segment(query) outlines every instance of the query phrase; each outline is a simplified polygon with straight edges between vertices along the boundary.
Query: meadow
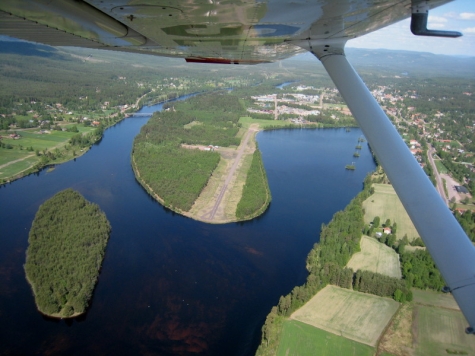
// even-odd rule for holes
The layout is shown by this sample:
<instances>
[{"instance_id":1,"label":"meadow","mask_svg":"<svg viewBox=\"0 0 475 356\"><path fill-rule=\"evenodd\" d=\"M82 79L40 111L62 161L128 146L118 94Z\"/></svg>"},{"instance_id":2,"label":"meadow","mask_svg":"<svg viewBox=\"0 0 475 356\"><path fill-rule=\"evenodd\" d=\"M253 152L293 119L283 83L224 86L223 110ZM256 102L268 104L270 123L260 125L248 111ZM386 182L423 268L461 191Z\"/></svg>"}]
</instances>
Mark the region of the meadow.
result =
<instances>
[{"instance_id":1,"label":"meadow","mask_svg":"<svg viewBox=\"0 0 475 356\"><path fill-rule=\"evenodd\" d=\"M377 215L383 224L387 219L391 219L391 223L397 222L397 236L400 240L405 234L410 241L420 236L419 235L392 186L388 184L378 184L374 183L373 186L375 191L376 192L363 202L363 209L365 210L365 214L364 218L365 224L369 224Z\"/></svg>"},{"instance_id":2,"label":"meadow","mask_svg":"<svg viewBox=\"0 0 475 356\"><path fill-rule=\"evenodd\" d=\"M374 348L325 331L304 323L294 320L286 320L283 326L283 336L280 341L277 353L278 356L297 355L314 355L329 356L338 355L361 356L369 356L374 354Z\"/></svg>"},{"instance_id":3,"label":"meadow","mask_svg":"<svg viewBox=\"0 0 475 356\"><path fill-rule=\"evenodd\" d=\"M291 315L291 318L327 331L364 344L372 346L376 346L378 339L388 323L399 308L399 303L389 298L385 298L328 285L314 296L310 301Z\"/></svg>"},{"instance_id":4,"label":"meadow","mask_svg":"<svg viewBox=\"0 0 475 356\"><path fill-rule=\"evenodd\" d=\"M395 250L379 242L375 239L367 236L362 236L360 244L361 251L354 254L351 258L346 267L352 268L355 272L358 270L365 270L397 278L401 278L401 272L399 260L399 257Z\"/></svg>"},{"instance_id":5,"label":"meadow","mask_svg":"<svg viewBox=\"0 0 475 356\"><path fill-rule=\"evenodd\" d=\"M50 133L40 133L40 129L29 129L25 130L18 130L17 133L22 137L19 139L13 139L9 137L10 133L2 133L2 142L6 145L13 147L9 149L5 148L0 148L0 179L9 179L31 168L35 165L40 162L41 158L36 152L42 154L46 151L59 149L65 146L68 142L70 138L77 134L76 132L58 131L54 130L48 131ZM94 131L95 127L86 127L79 125L77 126L79 133L85 134ZM58 160L59 163L65 160Z\"/></svg>"}]
</instances>

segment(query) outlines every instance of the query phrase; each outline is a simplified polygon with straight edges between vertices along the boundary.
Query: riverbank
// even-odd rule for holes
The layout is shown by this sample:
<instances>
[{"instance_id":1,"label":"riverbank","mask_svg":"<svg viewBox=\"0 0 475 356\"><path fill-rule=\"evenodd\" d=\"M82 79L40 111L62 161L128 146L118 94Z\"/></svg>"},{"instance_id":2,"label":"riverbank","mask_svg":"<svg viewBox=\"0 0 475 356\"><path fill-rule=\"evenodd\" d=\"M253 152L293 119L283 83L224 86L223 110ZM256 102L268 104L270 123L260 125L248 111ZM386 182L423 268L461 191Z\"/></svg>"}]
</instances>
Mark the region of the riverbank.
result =
<instances>
[{"instance_id":1,"label":"riverbank","mask_svg":"<svg viewBox=\"0 0 475 356\"><path fill-rule=\"evenodd\" d=\"M266 198L264 204L258 207L255 212L239 219L236 215L236 209L243 196L243 191L251 164L254 152L257 148L256 141L256 135L260 130L258 125L255 124L250 126L246 132L242 136L240 145L237 147L219 147L213 148L213 151L220 154L220 162L209 178L206 185L194 202L190 210L185 211L174 206L168 206L166 207L177 213L195 220L213 224L222 224L252 219L263 213L270 202L271 197L270 192L265 174L263 174L265 193ZM142 177L133 154L132 156L132 166L137 179L147 192L156 200L161 204L165 206L165 199L157 194L147 182ZM208 147L196 145L182 145L183 148L190 150L199 150L209 149Z\"/></svg>"}]
</instances>

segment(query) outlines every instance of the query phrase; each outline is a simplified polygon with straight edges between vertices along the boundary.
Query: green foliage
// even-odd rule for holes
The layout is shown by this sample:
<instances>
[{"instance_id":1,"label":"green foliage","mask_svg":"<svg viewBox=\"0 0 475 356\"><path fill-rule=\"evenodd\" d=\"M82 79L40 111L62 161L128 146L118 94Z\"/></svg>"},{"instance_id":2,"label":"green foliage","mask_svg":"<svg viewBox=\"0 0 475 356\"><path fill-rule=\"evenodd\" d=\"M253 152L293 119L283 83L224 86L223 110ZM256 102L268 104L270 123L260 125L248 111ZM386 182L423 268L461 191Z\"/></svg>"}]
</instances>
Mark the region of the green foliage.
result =
<instances>
[{"instance_id":1,"label":"green foliage","mask_svg":"<svg viewBox=\"0 0 475 356\"><path fill-rule=\"evenodd\" d=\"M148 185L153 192L163 199L165 206L179 209L183 211L188 211L202 190L206 185L213 171L219 162L220 157L218 153L195 150L190 150L182 148L176 145L168 144L154 145L147 142L139 142L135 141L134 148L134 161L139 173L135 172L141 183L147 189Z\"/></svg>"},{"instance_id":2,"label":"green foliage","mask_svg":"<svg viewBox=\"0 0 475 356\"><path fill-rule=\"evenodd\" d=\"M223 146L238 145L240 141L236 136L239 129L238 122L242 108L237 97L226 93L213 93L195 97L183 102L177 103L168 111L154 114L134 140L133 157L137 175L142 185L147 189L150 189L162 199L165 206L183 211L189 210L207 183L212 173L219 163L220 155L214 152L208 151L193 150L182 148L180 144L193 144ZM185 125L198 120L201 124L186 128Z\"/></svg>"},{"instance_id":3,"label":"green foliage","mask_svg":"<svg viewBox=\"0 0 475 356\"><path fill-rule=\"evenodd\" d=\"M364 226L362 202L370 196L370 177L366 177L365 181L364 190L355 197L344 210L336 213L328 225L322 225L322 230L320 236L320 242L314 245L307 258L307 269L309 273L306 284L295 287L290 294L281 297L277 307L272 309L273 316L268 318L263 328L262 341L257 354L269 355L274 353L267 351L276 349L279 339L281 324L274 322L283 316L288 316L309 300L321 289L330 283L347 288L351 287L353 279L353 271L345 267L352 254L360 250L359 244Z\"/></svg>"},{"instance_id":4,"label":"green foliage","mask_svg":"<svg viewBox=\"0 0 475 356\"><path fill-rule=\"evenodd\" d=\"M457 211L455 211L454 215L457 220L468 236L471 241L475 243L475 212L473 212L468 210L461 214Z\"/></svg>"},{"instance_id":5,"label":"green foliage","mask_svg":"<svg viewBox=\"0 0 475 356\"><path fill-rule=\"evenodd\" d=\"M26 276L32 287L38 309L45 314L63 317L67 317L84 312L91 297L101 266L110 231L110 225L105 215L96 204L89 203L78 192L68 189L57 194L40 206L32 225L29 235L29 245L26 255L25 271Z\"/></svg>"},{"instance_id":6,"label":"green foliage","mask_svg":"<svg viewBox=\"0 0 475 356\"><path fill-rule=\"evenodd\" d=\"M368 271L358 270L355 275L354 280L353 289L361 292L368 293L384 297L393 297L398 301L408 301L412 300L412 293L403 280L396 278Z\"/></svg>"},{"instance_id":7,"label":"green foliage","mask_svg":"<svg viewBox=\"0 0 475 356\"><path fill-rule=\"evenodd\" d=\"M247 218L259 215L267 208L271 200L271 196L266 175L260 152L257 148L253 155L251 166L248 172L245 185L244 185L241 199L237 206L236 213L236 217L241 220Z\"/></svg>"},{"instance_id":8,"label":"green foliage","mask_svg":"<svg viewBox=\"0 0 475 356\"><path fill-rule=\"evenodd\" d=\"M401 265L403 277L406 281L408 287L414 287L422 289L430 288L439 292L445 285L441 275L429 253L425 250L417 250L413 252L405 252L400 256L401 260Z\"/></svg>"},{"instance_id":9,"label":"green foliage","mask_svg":"<svg viewBox=\"0 0 475 356\"><path fill-rule=\"evenodd\" d=\"M373 226L374 228L378 228L380 223L380 217L378 216L376 216L373 221Z\"/></svg>"}]
</instances>

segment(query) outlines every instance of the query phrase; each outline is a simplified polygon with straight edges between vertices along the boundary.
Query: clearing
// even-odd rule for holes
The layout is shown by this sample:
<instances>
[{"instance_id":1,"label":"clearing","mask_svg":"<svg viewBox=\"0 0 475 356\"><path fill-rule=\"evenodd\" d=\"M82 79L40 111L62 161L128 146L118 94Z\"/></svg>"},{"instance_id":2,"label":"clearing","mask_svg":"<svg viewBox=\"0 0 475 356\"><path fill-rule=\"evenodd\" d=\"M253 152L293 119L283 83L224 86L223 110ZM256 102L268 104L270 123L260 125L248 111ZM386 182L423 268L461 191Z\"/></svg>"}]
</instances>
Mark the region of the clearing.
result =
<instances>
[{"instance_id":1,"label":"clearing","mask_svg":"<svg viewBox=\"0 0 475 356\"><path fill-rule=\"evenodd\" d=\"M398 254L391 248L379 242L375 239L367 236L362 236L360 243L361 251L353 255L347 265L347 267L352 268L355 272L358 270L365 270L397 278L401 278L401 272L399 258Z\"/></svg>"},{"instance_id":2,"label":"clearing","mask_svg":"<svg viewBox=\"0 0 475 356\"><path fill-rule=\"evenodd\" d=\"M375 347L381 334L399 307L399 303L389 298L385 298L328 285L314 296L313 298L302 307L291 315L291 318L352 340Z\"/></svg>"},{"instance_id":3,"label":"clearing","mask_svg":"<svg viewBox=\"0 0 475 356\"><path fill-rule=\"evenodd\" d=\"M217 167L210 178L207 185L203 190L188 213L183 214L197 220L209 223L226 223L236 221L235 211L242 195L242 190L246 180L248 171L252 161L252 156L256 148L255 137L259 127L256 123L249 126L242 138L241 143L237 149L233 148L221 147L214 150L220 153L221 159Z\"/></svg>"},{"instance_id":4,"label":"clearing","mask_svg":"<svg viewBox=\"0 0 475 356\"><path fill-rule=\"evenodd\" d=\"M389 218L392 223L397 222L397 236L400 240L406 234L410 241L420 236L419 235L392 186L388 184L378 184L374 183L372 186L376 192L363 202L363 209L365 210L365 214L364 218L365 224L369 224L376 216L380 216L381 223L383 223Z\"/></svg>"}]
</instances>

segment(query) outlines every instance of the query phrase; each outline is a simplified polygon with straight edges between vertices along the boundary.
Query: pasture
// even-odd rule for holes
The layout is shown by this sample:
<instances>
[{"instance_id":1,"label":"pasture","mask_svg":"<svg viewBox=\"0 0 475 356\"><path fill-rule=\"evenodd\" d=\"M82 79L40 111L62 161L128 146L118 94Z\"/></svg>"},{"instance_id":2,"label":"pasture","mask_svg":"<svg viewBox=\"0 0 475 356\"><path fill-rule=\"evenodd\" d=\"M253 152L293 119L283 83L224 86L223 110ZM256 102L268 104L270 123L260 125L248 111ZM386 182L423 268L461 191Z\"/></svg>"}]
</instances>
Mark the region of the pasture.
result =
<instances>
[{"instance_id":1,"label":"pasture","mask_svg":"<svg viewBox=\"0 0 475 356\"><path fill-rule=\"evenodd\" d=\"M413 301L418 304L423 305L445 308L449 309L460 310L460 309L453 296L449 293L442 293L429 290L423 290L412 288L413 296Z\"/></svg>"},{"instance_id":2,"label":"pasture","mask_svg":"<svg viewBox=\"0 0 475 356\"><path fill-rule=\"evenodd\" d=\"M415 309L413 322L417 332L414 336L416 355L445 355L450 354L475 355L475 338L471 335L467 335L464 330L468 326L462 312L449 309L428 306L416 305Z\"/></svg>"},{"instance_id":3,"label":"pasture","mask_svg":"<svg viewBox=\"0 0 475 356\"><path fill-rule=\"evenodd\" d=\"M242 117L239 119L239 123L241 123L243 127L247 128L252 124L259 124L259 128L263 128L267 126L284 126L289 125L289 122L281 120L271 120L273 119L268 120L262 119L254 119L251 117Z\"/></svg>"},{"instance_id":4,"label":"pasture","mask_svg":"<svg viewBox=\"0 0 475 356\"><path fill-rule=\"evenodd\" d=\"M324 330L367 345L375 346L379 337L392 317L399 307L400 304L389 298L385 298L328 285L314 296L310 301L291 315L291 319L297 320Z\"/></svg>"},{"instance_id":5,"label":"pasture","mask_svg":"<svg viewBox=\"0 0 475 356\"><path fill-rule=\"evenodd\" d=\"M335 355L364 356L370 356L374 354L374 348L333 334L301 322L294 320L285 320L277 353L278 356L296 355L312 355L331 356Z\"/></svg>"},{"instance_id":6,"label":"pasture","mask_svg":"<svg viewBox=\"0 0 475 356\"><path fill-rule=\"evenodd\" d=\"M381 223L383 223L389 218L392 223L397 222L397 236L400 240L406 233L409 240L412 240L419 236L419 235L408 215L406 211L395 192L392 186L387 184L378 184L374 183L372 186L374 187L375 193L363 202L363 208L365 212L364 219L365 224L369 224L376 216L380 216Z\"/></svg>"},{"instance_id":7,"label":"pasture","mask_svg":"<svg viewBox=\"0 0 475 356\"><path fill-rule=\"evenodd\" d=\"M358 270L365 270L397 278L401 278L401 272L399 258L398 254L391 248L379 242L375 239L367 236L362 236L360 243L361 251L354 254L351 258L346 267L352 268L355 272Z\"/></svg>"}]
</instances>

